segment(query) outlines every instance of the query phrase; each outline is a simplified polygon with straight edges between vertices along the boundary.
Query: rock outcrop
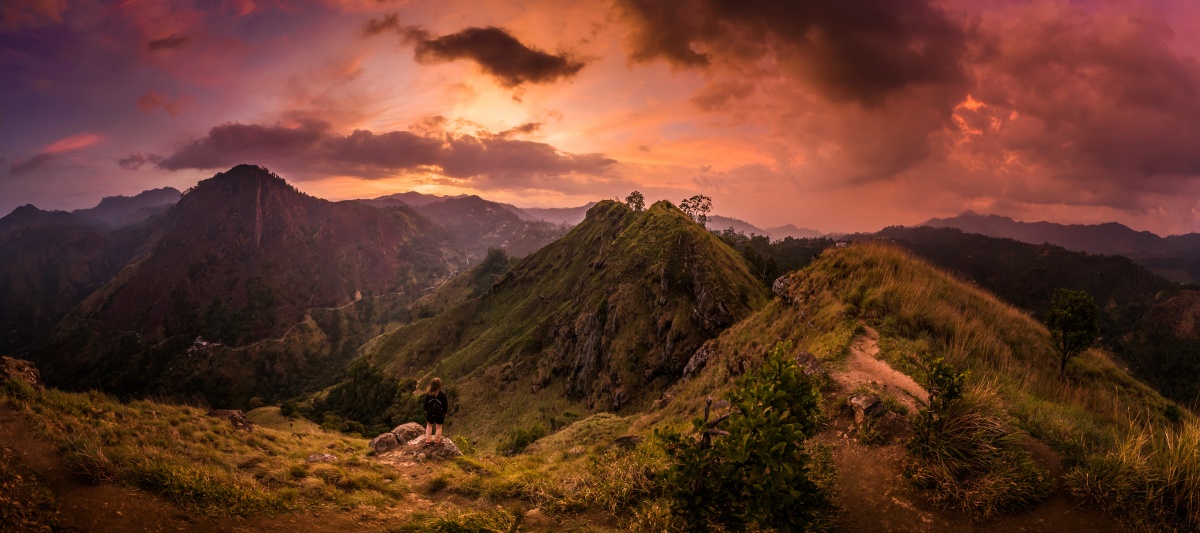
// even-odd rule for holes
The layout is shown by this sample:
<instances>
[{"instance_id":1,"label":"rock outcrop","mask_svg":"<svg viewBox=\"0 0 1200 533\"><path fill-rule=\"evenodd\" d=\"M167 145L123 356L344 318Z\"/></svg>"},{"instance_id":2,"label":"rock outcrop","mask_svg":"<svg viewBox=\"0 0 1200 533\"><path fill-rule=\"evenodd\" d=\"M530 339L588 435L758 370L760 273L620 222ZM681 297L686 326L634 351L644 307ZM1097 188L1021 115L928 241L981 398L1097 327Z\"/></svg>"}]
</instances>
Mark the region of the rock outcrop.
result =
<instances>
[{"instance_id":1,"label":"rock outcrop","mask_svg":"<svg viewBox=\"0 0 1200 533\"><path fill-rule=\"evenodd\" d=\"M30 361L4 356L0 358L0 379L8 378L23 382L27 384L36 392L42 392L44 388L40 377L40 373L35 365Z\"/></svg>"},{"instance_id":2,"label":"rock outcrop","mask_svg":"<svg viewBox=\"0 0 1200 533\"><path fill-rule=\"evenodd\" d=\"M850 396L846 401L854 411L855 419L855 423L860 425L866 423L869 419L873 419L881 415L884 410L884 407L881 400L877 395L868 393L858 393Z\"/></svg>"},{"instance_id":3,"label":"rock outcrop","mask_svg":"<svg viewBox=\"0 0 1200 533\"><path fill-rule=\"evenodd\" d=\"M377 453L382 454L398 448L418 437L424 436L425 428L419 424L414 422L410 422L399 426L390 431L379 435L370 442L369 447Z\"/></svg>"},{"instance_id":4,"label":"rock outcrop","mask_svg":"<svg viewBox=\"0 0 1200 533\"><path fill-rule=\"evenodd\" d=\"M236 429L251 432L253 431L253 423L248 420L242 410L215 410L207 413L207 416L222 419L227 421Z\"/></svg>"}]
</instances>

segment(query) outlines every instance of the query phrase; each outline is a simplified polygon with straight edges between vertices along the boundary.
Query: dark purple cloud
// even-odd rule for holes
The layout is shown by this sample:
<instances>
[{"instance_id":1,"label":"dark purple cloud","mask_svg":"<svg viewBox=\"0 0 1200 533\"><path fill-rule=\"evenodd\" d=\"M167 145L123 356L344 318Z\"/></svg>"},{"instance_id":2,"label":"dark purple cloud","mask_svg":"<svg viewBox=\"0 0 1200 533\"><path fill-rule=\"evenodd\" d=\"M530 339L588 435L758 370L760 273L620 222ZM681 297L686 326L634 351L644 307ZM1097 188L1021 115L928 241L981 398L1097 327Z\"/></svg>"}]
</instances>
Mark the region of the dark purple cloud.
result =
<instances>
[{"instance_id":1,"label":"dark purple cloud","mask_svg":"<svg viewBox=\"0 0 1200 533\"><path fill-rule=\"evenodd\" d=\"M451 178L483 181L499 187L516 186L549 177L573 175L602 175L618 162L599 154L574 154L562 152L547 144L511 139L504 135L481 133L477 136L434 132L423 135L409 131L373 132L359 129L348 135L334 134L326 123L308 121L291 128L283 125L227 124L212 128L206 137L190 141L158 163L158 167L170 170L189 169L219 169L245 162L262 163L309 172L346 174L366 178L380 178L408 172L430 172ZM530 131L536 128L527 124L514 129Z\"/></svg>"},{"instance_id":2,"label":"dark purple cloud","mask_svg":"<svg viewBox=\"0 0 1200 533\"><path fill-rule=\"evenodd\" d=\"M567 54L556 55L529 47L502 29L495 27L470 27L456 33L435 37L417 26L402 26L397 15L393 14L382 18L369 20L364 27L364 35L371 36L387 32L396 32L408 43L413 45L416 61L425 64L436 64L466 59L475 62L482 70L492 76L505 87L517 87L526 83L550 83L573 77L585 67L585 62L571 57Z\"/></svg>"},{"instance_id":3,"label":"dark purple cloud","mask_svg":"<svg viewBox=\"0 0 1200 533\"><path fill-rule=\"evenodd\" d=\"M148 41L147 48L151 52L163 50L171 50L184 49L192 40L192 36L185 34L172 34L166 37Z\"/></svg>"},{"instance_id":4,"label":"dark purple cloud","mask_svg":"<svg viewBox=\"0 0 1200 533\"><path fill-rule=\"evenodd\" d=\"M48 153L40 153L21 161L15 161L10 169L10 174L16 176L22 175L43 167L50 163L56 156L56 154Z\"/></svg>"},{"instance_id":5,"label":"dark purple cloud","mask_svg":"<svg viewBox=\"0 0 1200 533\"><path fill-rule=\"evenodd\" d=\"M627 45L630 62L647 62L662 59L679 68L707 67L716 63L741 64L772 60L804 79L830 101L853 101L876 106L888 96L913 85L965 83L964 60L970 33L928 0L865 0L853 2L832 2L825 0L759 0L739 2L716 0L618 0L618 9L631 28Z\"/></svg>"}]
</instances>

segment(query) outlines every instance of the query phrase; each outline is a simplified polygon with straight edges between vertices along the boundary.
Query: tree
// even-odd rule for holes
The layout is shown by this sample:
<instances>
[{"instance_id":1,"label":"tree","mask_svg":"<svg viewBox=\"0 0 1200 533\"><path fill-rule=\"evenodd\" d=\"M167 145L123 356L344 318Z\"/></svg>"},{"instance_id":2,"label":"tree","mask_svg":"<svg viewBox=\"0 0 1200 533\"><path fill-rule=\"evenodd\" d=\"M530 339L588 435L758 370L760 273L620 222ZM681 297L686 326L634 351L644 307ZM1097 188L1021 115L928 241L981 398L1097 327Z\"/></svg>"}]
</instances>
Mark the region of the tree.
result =
<instances>
[{"instance_id":1,"label":"tree","mask_svg":"<svg viewBox=\"0 0 1200 533\"><path fill-rule=\"evenodd\" d=\"M1066 289L1058 289L1053 296L1050 309L1047 314L1046 324L1051 333L1055 348L1060 358L1060 378L1065 379L1065 369L1069 360L1081 353L1092 345L1099 334L1099 308L1092 298L1085 292Z\"/></svg>"},{"instance_id":2,"label":"tree","mask_svg":"<svg viewBox=\"0 0 1200 533\"><path fill-rule=\"evenodd\" d=\"M667 473L668 491L678 512L693 531L709 531L713 524L731 531L743 530L750 524L781 531L803 531L816 511L826 505L826 494L810 477L810 460L803 443L816 432L821 395L819 381L805 374L790 353L791 343L780 343L774 347L760 367L738 379L735 389L726 395L730 404L729 411L710 420L712 399L706 407L704 417L692 421L697 434L685 436L670 430L661 432L673 464Z\"/></svg>"},{"instance_id":3,"label":"tree","mask_svg":"<svg viewBox=\"0 0 1200 533\"><path fill-rule=\"evenodd\" d=\"M682 201L679 207L683 212L695 221L703 226L708 222L708 213L710 213L712 208L712 203L711 198L703 195L696 195Z\"/></svg>"},{"instance_id":4,"label":"tree","mask_svg":"<svg viewBox=\"0 0 1200 533\"><path fill-rule=\"evenodd\" d=\"M643 210L645 206L644 196L638 191L634 191L626 197L625 202L630 208L637 212L639 212Z\"/></svg>"}]
</instances>

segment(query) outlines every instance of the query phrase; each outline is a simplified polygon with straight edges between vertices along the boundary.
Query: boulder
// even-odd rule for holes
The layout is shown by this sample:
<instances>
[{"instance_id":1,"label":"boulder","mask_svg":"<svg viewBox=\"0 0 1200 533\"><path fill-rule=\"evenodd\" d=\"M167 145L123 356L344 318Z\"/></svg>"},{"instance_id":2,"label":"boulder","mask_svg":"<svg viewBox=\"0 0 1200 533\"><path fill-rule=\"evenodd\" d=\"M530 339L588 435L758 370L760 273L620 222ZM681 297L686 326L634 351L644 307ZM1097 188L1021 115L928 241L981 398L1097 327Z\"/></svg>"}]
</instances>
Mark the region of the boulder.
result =
<instances>
[{"instance_id":1,"label":"boulder","mask_svg":"<svg viewBox=\"0 0 1200 533\"><path fill-rule=\"evenodd\" d=\"M796 357L796 361L806 376L824 376L828 374L823 368L820 361L812 353L805 351L800 351Z\"/></svg>"},{"instance_id":2,"label":"boulder","mask_svg":"<svg viewBox=\"0 0 1200 533\"><path fill-rule=\"evenodd\" d=\"M779 297L785 304L795 304L796 300L790 292L790 275L785 275L776 279L772 284L772 292Z\"/></svg>"},{"instance_id":3,"label":"boulder","mask_svg":"<svg viewBox=\"0 0 1200 533\"><path fill-rule=\"evenodd\" d=\"M394 434L400 443L406 443L419 436L423 435L426 431L425 427L420 424L413 422L409 422L396 427L390 433Z\"/></svg>"},{"instance_id":4,"label":"boulder","mask_svg":"<svg viewBox=\"0 0 1200 533\"><path fill-rule=\"evenodd\" d=\"M307 457L306 461L310 463L322 462L325 463L334 463L338 460L336 456L331 454L312 454Z\"/></svg>"},{"instance_id":5,"label":"boulder","mask_svg":"<svg viewBox=\"0 0 1200 533\"><path fill-rule=\"evenodd\" d=\"M240 410L215 410L207 413L207 416L218 418L228 421L236 430L253 431L253 424L245 416L244 412Z\"/></svg>"},{"instance_id":6,"label":"boulder","mask_svg":"<svg viewBox=\"0 0 1200 533\"><path fill-rule=\"evenodd\" d=\"M868 393L858 393L850 396L846 401L854 411L856 424L864 424L868 419L873 419L881 415L884 409L881 399L877 395Z\"/></svg>"},{"instance_id":7,"label":"boulder","mask_svg":"<svg viewBox=\"0 0 1200 533\"><path fill-rule=\"evenodd\" d=\"M30 361L4 356L0 358L0 379L8 378L23 382L27 384L36 392L42 392L44 388L40 378L40 373L34 364Z\"/></svg>"},{"instance_id":8,"label":"boulder","mask_svg":"<svg viewBox=\"0 0 1200 533\"><path fill-rule=\"evenodd\" d=\"M688 378L693 376L699 372L706 364L710 356L710 344L706 342L690 358L683 370L683 377Z\"/></svg>"},{"instance_id":9,"label":"boulder","mask_svg":"<svg viewBox=\"0 0 1200 533\"><path fill-rule=\"evenodd\" d=\"M402 442L397 437L394 433L389 432L379 435L370 441L369 446L374 451L379 454L385 453L401 446Z\"/></svg>"},{"instance_id":10,"label":"boulder","mask_svg":"<svg viewBox=\"0 0 1200 533\"><path fill-rule=\"evenodd\" d=\"M439 443L430 442L426 444L425 436L421 435L405 444L398 452L404 455L410 456L419 460L446 460L463 455L451 439L443 437Z\"/></svg>"}]
</instances>

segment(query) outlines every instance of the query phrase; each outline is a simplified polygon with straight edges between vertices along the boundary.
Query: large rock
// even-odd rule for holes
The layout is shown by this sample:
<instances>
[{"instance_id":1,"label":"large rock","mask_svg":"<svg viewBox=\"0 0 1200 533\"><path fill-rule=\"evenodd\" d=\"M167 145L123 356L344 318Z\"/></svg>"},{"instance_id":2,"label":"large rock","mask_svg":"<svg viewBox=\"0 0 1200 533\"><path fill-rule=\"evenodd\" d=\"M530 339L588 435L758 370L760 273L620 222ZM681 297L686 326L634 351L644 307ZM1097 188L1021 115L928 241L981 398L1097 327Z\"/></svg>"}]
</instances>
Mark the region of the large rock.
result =
<instances>
[{"instance_id":1,"label":"large rock","mask_svg":"<svg viewBox=\"0 0 1200 533\"><path fill-rule=\"evenodd\" d=\"M253 431L253 424L245 416L244 412L240 410L215 410L207 413L207 416L218 418L228 421L236 430Z\"/></svg>"},{"instance_id":2,"label":"large rock","mask_svg":"<svg viewBox=\"0 0 1200 533\"><path fill-rule=\"evenodd\" d=\"M791 278L790 274L779 277L772 283L772 292L779 297L787 304L795 304L796 300L790 290Z\"/></svg>"},{"instance_id":3,"label":"large rock","mask_svg":"<svg viewBox=\"0 0 1200 533\"><path fill-rule=\"evenodd\" d=\"M812 353L805 351L800 351L795 358L805 375L810 376L816 375L819 376L824 376L828 374L823 368L820 361Z\"/></svg>"},{"instance_id":4,"label":"large rock","mask_svg":"<svg viewBox=\"0 0 1200 533\"><path fill-rule=\"evenodd\" d=\"M877 395L868 393L859 393L850 396L847 401L853 410L855 415L855 422L860 425L881 415L884 410L884 407L881 400Z\"/></svg>"},{"instance_id":5,"label":"large rock","mask_svg":"<svg viewBox=\"0 0 1200 533\"><path fill-rule=\"evenodd\" d=\"M427 445L425 436L421 435L405 444L400 451L401 454L413 457L419 460L427 459L432 460L446 460L463 455L451 439L443 437L439 443L431 442Z\"/></svg>"},{"instance_id":6,"label":"large rock","mask_svg":"<svg viewBox=\"0 0 1200 533\"><path fill-rule=\"evenodd\" d=\"M400 443L406 443L419 436L423 435L427 429L420 424L413 422L409 422L396 427L390 433L394 434Z\"/></svg>"},{"instance_id":7,"label":"large rock","mask_svg":"<svg viewBox=\"0 0 1200 533\"><path fill-rule=\"evenodd\" d=\"M380 435L371 440L369 447L377 453L380 454L387 452L400 447L402 443L394 433L388 432Z\"/></svg>"},{"instance_id":8,"label":"large rock","mask_svg":"<svg viewBox=\"0 0 1200 533\"><path fill-rule=\"evenodd\" d=\"M40 373L34 364L30 361L4 356L0 358L0 379L7 378L12 379L26 383L34 390L38 392L43 392L44 388L40 378Z\"/></svg>"}]
</instances>

